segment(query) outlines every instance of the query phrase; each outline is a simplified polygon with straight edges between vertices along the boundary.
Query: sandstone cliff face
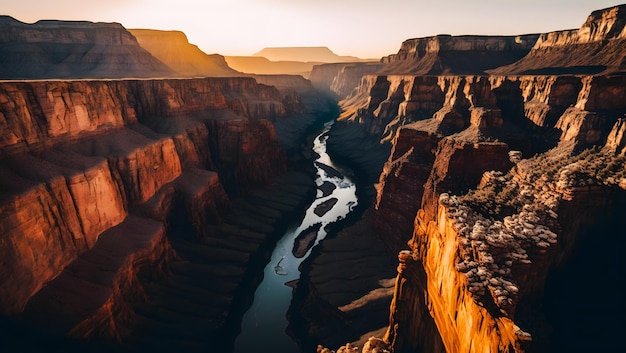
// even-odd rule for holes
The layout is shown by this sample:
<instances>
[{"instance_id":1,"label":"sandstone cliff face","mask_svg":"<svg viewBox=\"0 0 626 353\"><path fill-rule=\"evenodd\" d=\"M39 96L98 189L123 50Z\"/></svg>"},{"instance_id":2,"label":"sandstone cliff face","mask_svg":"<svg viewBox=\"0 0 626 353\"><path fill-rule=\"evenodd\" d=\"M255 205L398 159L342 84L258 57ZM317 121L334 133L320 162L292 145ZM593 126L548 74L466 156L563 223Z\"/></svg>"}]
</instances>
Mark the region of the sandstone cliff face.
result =
<instances>
[{"instance_id":1,"label":"sandstone cliff face","mask_svg":"<svg viewBox=\"0 0 626 353\"><path fill-rule=\"evenodd\" d=\"M147 29L129 29L128 31L134 36L141 47L145 49L160 61L164 63L182 77L217 77L244 76L241 73L229 67L224 57L217 54L208 55L202 51L195 45L189 43L185 33L178 31L163 31Z\"/></svg>"},{"instance_id":2,"label":"sandstone cliff face","mask_svg":"<svg viewBox=\"0 0 626 353\"><path fill-rule=\"evenodd\" d=\"M415 215L421 204L424 187L430 174L435 157L435 151L441 138L427 132L411 129L409 125L400 130L392 148L390 156L383 168L380 178L375 206L378 212L375 213L377 230L383 235L386 246L396 253L404 248L406 243L409 239L408 235L412 233Z\"/></svg>"},{"instance_id":3,"label":"sandstone cliff face","mask_svg":"<svg viewBox=\"0 0 626 353\"><path fill-rule=\"evenodd\" d=\"M373 139L393 148L378 181L372 228L393 252L407 246L411 250L400 252L398 274L385 341L394 352L538 352L589 349L623 349L623 343L607 334L623 314L623 310L597 310L597 304L581 304L594 296L581 279L598 272L603 279L624 277L624 267L604 259L625 249L623 239L607 229L625 226L619 215L624 210L624 151L623 42L623 5L594 12L580 30L530 36L524 41L511 38L438 36L405 41L398 54L383 58L380 72L363 76L354 91L340 103L343 110L338 126L357 126L370 136L359 136L364 145ZM496 61L515 51L520 56L488 68L489 61L480 59L490 51ZM464 60L475 60L485 64L481 71ZM585 336L584 340L572 340L572 335ZM342 145L338 140L329 140L329 145Z\"/></svg>"},{"instance_id":4,"label":"sandstone cliff face","mask_svg":"<svg viewBox=\"0 0 626 353\"><path fill-rule=\"evenodd\" d=\"M227 79L157 80L89 81L75 81L3 82L1 92L2 111L0 116L3 129L0 137L2 156L24 151L37 151L63 142L75 140L90 134L101 133L138 122L152 124L157 119L168 116L190 116L202 113L210 119L210 110L231 110L235 113L255 120L261 118L274 119L287 113L278 91L272 87L258 85L253 78Z\"/></svg>"},{"instance_id":5,"label":"sandstone cliff face","mask_svg":"<svg viewBox=\"0 0 626 353\"><path fill-rule=\"evenodd\" d=\"M625 68L624 63L624 40L626 40L626 33L624 25L626 21L626 9L625 5L621 5L605 9L594 11L578 30L569 30L546 33L541 35L532 49L527 56L517 62L489 71L494 74L613 74L623 72Z\"/></svg>"},{"instance_id":6,"label":"sandstone cliff face","mask_svg":"<svg viewBox=\"0 0 626 353\"><path fill-rule=\"evenodd\" d=\"M492 69L515 62L525 56L533 46L539 35L506 36L459 36L441 35L430 37L410 39L403 42L397 54L390 55L381 59L382 67L378 73L382 74L402 74L425 75L458 74L482 74L485 70Z\"/></svg>"},{"instance_id":7,"label":"sandstone cliff face","mask_svg":"<svg viewBox=\"0 0 626 353\"><path fill-rule=\"evenodd\" d=\"M365 76L353 95L342 102L345 111L340 119L362 123L370 133L380 135L383 141L391 141L400 127L412 122L433 119L429 122L423 122L420 128L445 135L462 131L470 126L495 131L504 127L505 131L513 124L526 128L526 134L541 136L534 146L540 149L560 141L576 141L581 146L604 145L611 130L615 129L619 119L624 113L623 94L624 81L621 76L596 77L592 76L442 76L438 77L424 76ZM516 137L515 147L531 154L541 151L524 144L523 137ZM500 138L513 139L512 133L508 133Z\"/></svg>"},{"instance_id":8,"label":"sandstone cliff face","mask_svg":"<svg viewBox=\"0 0 626 353\"><path fill-rule=\"evenodd\" d=\"M620 209L619 203L624 191L616 186L623 175L623 157L617 157L612 153L597 152L570 154L563 148L558 148L542 156L520 162L509 175L491 172L484 175L478 190L458 199L445 193L440 194L435 214L421 209L417 214L413 237L409 244L412 250L403 262L413 270L406 281L419 287L417 299L407 285L397 288L394 311L421 300L429 308L446 351L529 352L562 349L548 327L553 324L559 331L562 322L545 320L542 303L546 286L551 284L550 270L564 265L580 242L592 235L587 227L600 221L620 223L612 210ZM423 343L419 338L406 333L432 329L427 318L411 318L400 312L392 320L389 341L397 339L401 344L395 346L395 350L414 349L443 351L437 342ZM619 171L607 179L602 179L613 164ZM404 337L396 336L401 327ZM623 243L619 241L613 245L621 247ZM406 270L399 278L407 278Z\"/></svg>"},{"instance_id":9,"label":"sandstone cliff face","mask_svg":"<svg viewBox=\"0 0 626 353\"><path fill-rule=\"evenodd\" d=\"M322 64L314 66L312 70L309 78L315 87L323 91L329 91L336 95L339 99L343 99L349 96L364 75L371 74L377 71L380 67L380 63L334 63L332 64Z\"/></svg>"},{"instance_id":10,"label":"sandstone cliff face","mask_svg":"<svg viewBox=\"0 0 626 353\"><path fill-rule=\"evenodd\" d=\"M128 220L129 212L168 222L173 205L179 200L199 238L207 237L207 225L220 223L221 211L228 208L228 199L221 186L232 192L244 192L252 186L266 183L285 170L285 162L271 120L290 113L277 90L248 79L153 80L129 81L61 81L2 82L0 113L3 123L0 167L3 188L1 202L2 253L4 260L0 272L2 279L16 285L2 287L1 311L5 314L22 311L28 300L46 283L67 270L67 266L88 250L97 247L102 234ZM215 169L225 181L205 169ZM138 247L149 256L150 248ZM155 232L145 235L151 239Z\"/></svg>"},{"instance_id":11,"label":"sandstone cliff face","mask_svg":"<svg viewBox=\"0 0 626 353\"><path fill-rule=\"evenodd\" d=\"M95 23L83 21L39 21L33 24L27 24L3 15L0 19L0 60L3 64L0 73L0 77L6 79L41 78L87 78L152 77L170 77L174 72L166 65L157 59L139 45L134 37L122 25L114 23Z\"/></svg>"},{"instance_id":12,"label":"sandstone cliff face","mask_svg":"<svg viewBox=\"0 0 626 353\"><path fill-rule=\"evenodd\" d=\"M623 83L620 77L567 76L477 77L418 77L414 81L430 79L439 92L441 107L429 118L405 125L394 136L392 153L382 172L378 189L375 227L392 250L398 250L408 238L412 254L403 257L391 311L391 320L386 339L396 351L454 351L529 352L561 349L562 345L551 329L562 330L563 322L553 317L547 319L541 299L553 280L555 268L567 268L571 256L591 233L589 226L601 222L620 224L615 213L622 201L623 158L621 133L624 107L621 99ZM518 145L520 137L508 132L511 124L524 127L529 138L546 128L557 129L556 148L549 148L532 159L519 161L531 151L512 152L509 144ZM377 104L378 113L392 105L394 80L378 78L371 86L369 104ZM433 101L427 94L412 104ZM420 336L424 331L433 334L428 340ZM463 196L452 201L448 193ZM363 111L356 114L367 123Z\"/></svg>"}]
</instances>

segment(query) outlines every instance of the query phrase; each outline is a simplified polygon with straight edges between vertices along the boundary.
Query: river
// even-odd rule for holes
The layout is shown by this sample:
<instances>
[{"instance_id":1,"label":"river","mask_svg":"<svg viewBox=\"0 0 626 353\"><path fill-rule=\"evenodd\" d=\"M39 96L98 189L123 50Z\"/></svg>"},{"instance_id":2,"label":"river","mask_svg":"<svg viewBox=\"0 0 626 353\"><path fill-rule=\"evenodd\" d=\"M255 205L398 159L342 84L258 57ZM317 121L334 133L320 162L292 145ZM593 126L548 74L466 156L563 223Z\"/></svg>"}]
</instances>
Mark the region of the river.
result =
<instances>
[{"instance_id":1,"label":"river","mask_svg":"<svg viewBox=\"0 0 626 353\"><path fill-rule=\"evenodd\" d=\"M299 264L311 254L311 249L327 236L325 226L343 219L357 206L356 186L353 181L341 173L339 168L335 166L326 151L326 141L333 122L325 123L323 131L313 140L313 149L319 156L314 163L317 170L316 183L318 187L316 198L308 208L300 224L288 230L278 242L264 271L264 276L255 293L253 304L243 317L240 334L235 341L234 353L270 352L275 353L293 353L301 351L296 344L286 333L288 323L286 315L292 299L292 288L287 284L300 278Z\"/></svg>"}]
</instances>

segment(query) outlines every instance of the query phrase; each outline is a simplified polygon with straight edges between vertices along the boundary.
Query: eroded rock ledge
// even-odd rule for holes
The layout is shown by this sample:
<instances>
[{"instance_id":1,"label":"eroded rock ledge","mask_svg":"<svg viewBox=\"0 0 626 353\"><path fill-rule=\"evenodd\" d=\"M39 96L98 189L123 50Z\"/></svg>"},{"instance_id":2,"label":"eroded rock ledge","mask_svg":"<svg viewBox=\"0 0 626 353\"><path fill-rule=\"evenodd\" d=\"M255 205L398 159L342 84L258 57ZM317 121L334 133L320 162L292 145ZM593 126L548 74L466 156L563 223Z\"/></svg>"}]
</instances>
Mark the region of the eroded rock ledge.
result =
<instances>
[{"instance_id":1,"label":"eroded rock ledge","mask_svg":"<svg viewBox=\"0 0 626 353\"><path fill-rule=\"evenodd\" d=\"M288 174L269 190L259 189L287 171L286 159L272 122L281 119L282 126L307 126L315 121L294 90L287 94L271 86L259 84L252 78L208 78L182 80L111 80L0 82L0 120L3 127L0 139L0 235L0 249L3 259L0 269L1 282L13 284L0 289L0 311L5 319L24 323L46 337L71 337L83 339L111 339L128 343L130 337L136 337L135 347L140 348L144 337L134 332L149 332L153 318L164 314L160 306L139 306L158 297L172 304L172 297L162 296L161 280L184 268L195 274L202 274L214 282L197 290L210 293L219 287L219 306L201 313L213 324L205 326L224 347L232 343L233 326L246 302L244 288L253 284L257 275L245 271L251 264L262 262L273 235L303 202L313 197L314 185L306 174ZM229 270L193 260L206 255L237 258ZM186 283L181 288L192 288L197 277L174 279ZM249 194L248 202L235 197ZM199 340L198 347L207 346L207 341Z\"/></svg>"}]
</instances>

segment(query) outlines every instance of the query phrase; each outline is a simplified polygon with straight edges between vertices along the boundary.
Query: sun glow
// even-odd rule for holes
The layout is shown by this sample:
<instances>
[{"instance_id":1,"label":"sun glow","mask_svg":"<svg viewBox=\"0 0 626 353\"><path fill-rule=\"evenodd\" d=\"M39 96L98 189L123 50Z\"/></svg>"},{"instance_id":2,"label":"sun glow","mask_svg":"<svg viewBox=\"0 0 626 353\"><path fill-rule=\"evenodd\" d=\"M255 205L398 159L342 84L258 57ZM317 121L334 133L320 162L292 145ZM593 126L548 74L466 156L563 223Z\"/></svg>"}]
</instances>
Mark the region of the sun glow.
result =
<instances>
[{"instance_id":1,"label":"sun glow","mask_svg":"<svg viewBox=\"0 0 626 353\"><path fill-rule=\"evenodd\" d=\"M483 0L471 2L456 0L427 1L423 0L390 0L385 2L374 0L323 0L313 1L267 0L95 0L87 2L80 0L61 0L53 2L40 0L0 0L0 8L4 14L25 22L34 22L41 19L84 20L99 22L117 22L128 28L146 28L164 30L179 30L185 32L190 42L197 45L205 52L226 55L250 55L266 47L307 46L326 46L339 55L351 55L363 58L376 58L396 52L404 39L441 34L519 34L544 32L578 27L592 10L617 5L619 1L606 0L588 1L556 0L549 2L534 0L505 4L495 0Z\"/></svg>"}]
</instances>

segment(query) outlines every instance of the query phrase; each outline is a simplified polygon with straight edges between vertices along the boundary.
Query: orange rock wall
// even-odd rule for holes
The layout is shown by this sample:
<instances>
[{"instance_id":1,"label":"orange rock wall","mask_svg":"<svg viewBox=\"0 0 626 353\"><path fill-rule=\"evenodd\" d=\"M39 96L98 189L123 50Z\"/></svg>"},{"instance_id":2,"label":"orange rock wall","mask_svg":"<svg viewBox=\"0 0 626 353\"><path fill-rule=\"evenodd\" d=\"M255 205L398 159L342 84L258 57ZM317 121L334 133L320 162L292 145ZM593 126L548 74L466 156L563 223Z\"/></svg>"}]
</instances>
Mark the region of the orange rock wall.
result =
<instances>
[{"instance_id":1,"label":"orange rock wall","mask_svg":"<svg viewBox=\"0 0 626 353\"><path fill-rule=\"evenodd\" d=\"M285 169L285 161L271 120L288 114L279 92L273 87L257 84L254 79L226 79L0 82L0 185L0 253L4 260L0 265L0 279L13 285L0 287L0 313L20 312L30 297L80 254L93 247L102 232L123 222L131 211L166 222L174 200L182 198L190 221L200 237L209 236L200 231L207 224L219 222L221 210L227 208L229 201L222 185L232 192L244 192L251 186L266 183Z\"/></svg>"}]
</instances>

